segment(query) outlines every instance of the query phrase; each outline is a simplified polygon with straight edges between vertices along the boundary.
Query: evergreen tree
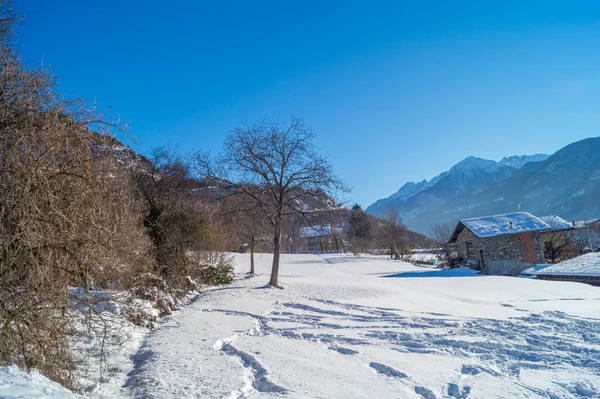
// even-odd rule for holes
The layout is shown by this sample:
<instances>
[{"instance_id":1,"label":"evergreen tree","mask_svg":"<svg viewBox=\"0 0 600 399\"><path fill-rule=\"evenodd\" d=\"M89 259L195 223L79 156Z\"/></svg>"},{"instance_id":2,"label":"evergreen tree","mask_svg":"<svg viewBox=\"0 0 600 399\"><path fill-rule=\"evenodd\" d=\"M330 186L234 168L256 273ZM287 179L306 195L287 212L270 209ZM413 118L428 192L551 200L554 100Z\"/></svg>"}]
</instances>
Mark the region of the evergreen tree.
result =
<instances>
[{"instance_id":1,"label":"evergreen tree","mask_svg":"<svg viewBox=\"0 0 600 399\"><path fill-rule=\"evenodd\" d=\"M354 253L360 253L367 247L372 235L371 233L372 227L371 217L363 211L362 207L358 204L354 204L351 210L348 222L348 226L347 237L351 244Z\"/></svg>"}]
</instances>

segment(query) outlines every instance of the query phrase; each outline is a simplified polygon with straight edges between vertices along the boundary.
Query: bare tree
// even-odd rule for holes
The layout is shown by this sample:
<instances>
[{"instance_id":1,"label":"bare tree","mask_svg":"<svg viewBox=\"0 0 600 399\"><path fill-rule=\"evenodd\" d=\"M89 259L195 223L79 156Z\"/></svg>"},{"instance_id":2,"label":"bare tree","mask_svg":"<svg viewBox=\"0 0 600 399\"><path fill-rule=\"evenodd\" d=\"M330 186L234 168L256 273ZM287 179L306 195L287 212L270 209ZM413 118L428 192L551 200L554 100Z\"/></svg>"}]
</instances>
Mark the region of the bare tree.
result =
<instances>
[{"instance_id":1,"label":"bare tree","mask_svg":"<svg viewBox=\"0 0 600 399\"><path fill-rule=\"evenodd\" d=\"M388 247L390 250L390 257L398 259L401 253L406 254L410 249L410 244L407 235L407 230L398 211L392 208L389 208L382 213L380 217L379 235L381 244Z\"/></svg>"},{"instance_id":2,"label":"bare tree","mask_svg":"<svg viewBox=\"0 0 600 399\"><path fill-rule=\"evenodd\" d=\"M223 152L215 159L211 159L207 153L197 153L193 155L199 175L206 179L231 186L249 196L265 215L272 227L273 243L273 259L270 283L272 287L279 287L278 279L283 228L286 215L311 212L305 201L319 199L325 201L331 198L327 195L337 190L345 190L345 185L334 173L332 167L313 142L315 134L301 119L292 118L289 124L283 124L260 121L251 125L243 124L234 129L226 138Z\"/></svg>"},{"instance_id":3,"label":"bare tree","mask_svg":"<svg viewBox=\"0 0 600 399\"><path fill-rule=\"evenodd\" d=\"M431 236L436 243L441 252L445 257L450 266L450 256L451 258L449 242L452 234L452 229L446 222L436 223L436 224L432 226L431 231Z\"/></svg>"},{"instance_id":4,"label":"bare tree","mask_svg":"<svg viewBox=\"0 0 600 399\"><path fill-rule=\"evenodd\" d=\"M224 197L221 202L222 206L222 212L226 218L230 220L232 227L242 239L247 242L250 252L250 274L255 274L255 253L258 242L264 237L269 235L271 226L269 222L261 208L257 206L253 198L242 192L237 194Z\"/></svg>"},{"instance_id":5,"label":"bare tree","mask_svg":"<svg viewBox=\"0 0 600 399\"><path fill-rule=\"evenodd\" d=\"M573 257L577 256L578 252L574 245L573 234L571 231L554 231L556 232L543 233L542 238L544 245L544 253L545 257L550 263L554 263L569 259Z\"/></svg>"}]
</instances>

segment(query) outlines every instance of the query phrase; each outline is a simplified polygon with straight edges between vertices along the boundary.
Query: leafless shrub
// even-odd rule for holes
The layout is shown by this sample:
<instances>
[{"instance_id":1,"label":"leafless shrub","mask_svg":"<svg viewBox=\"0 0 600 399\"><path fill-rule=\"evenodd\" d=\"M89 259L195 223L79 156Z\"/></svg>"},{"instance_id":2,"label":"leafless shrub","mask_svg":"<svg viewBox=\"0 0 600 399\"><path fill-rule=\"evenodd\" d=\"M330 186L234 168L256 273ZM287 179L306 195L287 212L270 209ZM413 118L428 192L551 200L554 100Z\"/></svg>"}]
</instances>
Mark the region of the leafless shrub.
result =
<instances>
[{"instance_id":1,"label":"leafless shrub","mask_svg":"<svg viewBox=\"0 0 600 399\"><path fill-rule=\"evenodd\" d=\"M577 256L578 252L574 244L574 233L571 231L556 231L542 234L542 238L544 245L544 255L546 260L550 263L557 263Z\"/></svg>"},{"instance_id":2,"label":"leafless shrub","mask_svg":"<svg viewBox=\"0 0 600 399\"><path fill-rule=\"evenodd\" d=\"M249 274L255 274L255 260L254 255L259 243L267 241L271 232L271 226L263 211L256 203L253 198L241 191L222 197L220 201L220 205L219 209L221 218L228 224L238 238L240 245L237 247L247 246L250 253L250 265Z\"/></svg>"},{"instance_id":3,"label":"leafless shrub","mask_svg":"<svg viewBox=\"0 0 600 399\"><path fill-rule=\"evenodd\" d=\"M7 1L0 1L0 187L0 364L16 364L25 369L37 368L54 380L70 386L75 368L69 347L69 315L75 310L89 318L95 317L96 287L124 287L151 261L147 256L149 243L144 233L128 179L115 162L111 152L112 135L126 128L123 124L93 110L82 101L66 101L55 92L53 76L45 71L24 68L20 57L10 48L12 25L17 19ZM68 287L81 287L76 295Z\"/></svg>"},{"instance_id":4,"label":"leafless shrub","mask_svg":"<svg viewBox=\"0 0 600 399\"><path fill-rule=\"evenodd\" d=\"M449 242L452 234L452 228L446 222L437 223L432 226L430 234L432 238L435 242L438 249L440 253L440 257L443 256L450 267L451 261L451 250Z\"/></svg>"},{"instance_id":5,"label":"leafless shrub","mask_svg":"<svg viewBox=\"0 0 600 399\"><path fill-rule=\"evenodd\" d=\"M156 261L155 274L166 282L165 288L171 294L176 296L184 290L193 288L190 282L207 283L206 269L211 267L224 266L227 262L221 252L230 247L230 231L226 223L220 219L216 209L216 205L204 204L199 193L202 185L191 176L187 163L170 147L154 149L151 159L152 167L150 171L144 166L134 172L134 178L139 195L145 209L144 225L153 245L152 252ZM215 279L211 277L209 283L214 283Z\"/></svg>"},{"instance_id":6,"label":"leafless shrub","mask_svg":"<svg viewBox=\"0 0 600 399\"><path fill-rule=\"evenodd\" d=\"M377 234L381 245L385 248L389 248L390 257L397 259L407 260L410 255L410 243L407 236L407 229L403 222L401 217L397 210L393 209L388 209L382 213L379 225L377 230Z\"/></svg>"}]
</instances>

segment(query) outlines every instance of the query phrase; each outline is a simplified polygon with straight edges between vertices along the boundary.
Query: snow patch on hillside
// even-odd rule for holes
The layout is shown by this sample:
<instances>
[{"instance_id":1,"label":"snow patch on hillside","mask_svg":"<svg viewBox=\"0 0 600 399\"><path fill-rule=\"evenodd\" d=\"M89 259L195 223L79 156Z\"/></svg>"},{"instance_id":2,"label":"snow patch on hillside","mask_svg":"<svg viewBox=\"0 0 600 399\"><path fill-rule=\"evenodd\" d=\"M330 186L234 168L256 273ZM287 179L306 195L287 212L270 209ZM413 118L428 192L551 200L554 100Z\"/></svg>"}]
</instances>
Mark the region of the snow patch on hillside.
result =
<instances>
[{"instance_id":1,"label":"snow patch on hillside","mask_svg":"<svg viewBox=\"0 0 600 399\"><path fill-rule=\"evenodd\" d=\"M550 155L544 154L536 154L532 155L525 155L505 157L500 160L499 163L500 164L512 167L517 169L521 169L524 165L530 162L540 162L544 161L550 157Z\"/></svg>"}]
</instances>

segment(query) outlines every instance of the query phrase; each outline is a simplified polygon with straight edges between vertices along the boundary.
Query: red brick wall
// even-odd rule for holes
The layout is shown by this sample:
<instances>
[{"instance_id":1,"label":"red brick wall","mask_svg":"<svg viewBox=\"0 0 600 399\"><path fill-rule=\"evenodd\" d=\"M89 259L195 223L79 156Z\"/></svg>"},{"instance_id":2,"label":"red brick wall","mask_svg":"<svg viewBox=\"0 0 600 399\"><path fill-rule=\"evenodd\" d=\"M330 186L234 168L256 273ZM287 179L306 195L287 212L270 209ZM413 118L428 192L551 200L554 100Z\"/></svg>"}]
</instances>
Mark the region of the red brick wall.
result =
<instances>
[{"instance_id":1,"label":"red brick wall","mask_svg":"<svg viewBox=\"0 0 600 399\"><path fill-rule=\"evenodd\" d=\"M532 263L536 263L536 254L533 241L531 235L527 234L520 234L521 247L522 257L524 262Z\"/></svg>"}]
</instances>

